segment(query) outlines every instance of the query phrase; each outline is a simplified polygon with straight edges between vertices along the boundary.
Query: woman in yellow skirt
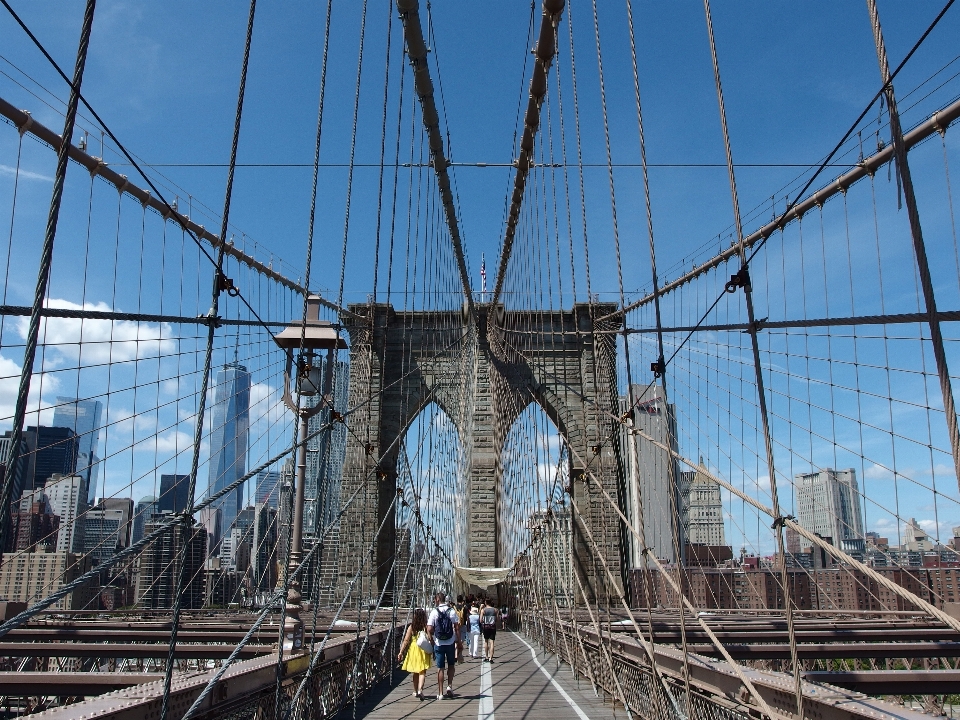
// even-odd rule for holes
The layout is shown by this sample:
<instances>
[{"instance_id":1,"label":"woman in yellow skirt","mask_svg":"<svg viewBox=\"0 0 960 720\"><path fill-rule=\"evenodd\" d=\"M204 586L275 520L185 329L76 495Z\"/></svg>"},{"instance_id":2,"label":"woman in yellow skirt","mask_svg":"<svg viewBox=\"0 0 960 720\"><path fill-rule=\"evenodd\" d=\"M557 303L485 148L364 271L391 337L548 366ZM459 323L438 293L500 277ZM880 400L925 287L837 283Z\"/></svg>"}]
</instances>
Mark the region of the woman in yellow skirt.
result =
<instances>
[{"instance_id":1,"label":"woman in yellow skirt","mask_svg":"<svg viewBox=\"0 0 960 720\"><path fill-rule=\"evenodd\" d=\"M424 685L426 672L432 665L432 659L431 654L421 649L416 642L420 631L425 630L427 619L427 615L425 609L419 608L414 610L412 621L408 627L397 658L398 662L402 662L401 668L411 673L414 692L413 696L422 701L424 699L422 693Z\"/></svg>"}]
</instances>

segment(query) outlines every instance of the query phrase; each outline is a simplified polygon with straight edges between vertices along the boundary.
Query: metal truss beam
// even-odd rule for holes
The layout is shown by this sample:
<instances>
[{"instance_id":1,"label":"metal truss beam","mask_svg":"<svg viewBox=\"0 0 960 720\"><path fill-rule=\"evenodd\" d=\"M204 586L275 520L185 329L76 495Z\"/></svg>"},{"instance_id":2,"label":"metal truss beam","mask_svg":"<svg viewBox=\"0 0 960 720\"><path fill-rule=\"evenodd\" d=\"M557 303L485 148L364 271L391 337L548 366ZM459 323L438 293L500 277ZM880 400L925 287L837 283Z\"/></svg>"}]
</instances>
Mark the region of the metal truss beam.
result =
<instances>
[{"instance_id":1,"label":"metal truss beam","mask_svg":"<svg viewBox=\"0 0 960 720\"><path fill-rule=\"evenodd\" d=\"M823 671L807 672L803 674L804 678L810 681L827 684L868 694L879 695L937 695L954 694L960 686L960 671L952 670L893 671L847 671L829 672Z\"/></svg>"},{"instance_id":2,"label":"metal truss beam","mask_svg":"<svg viewBox=\"0 0 960 720\"><path fill-rule=\"evenodd\" d=\"M925 323L929 321L929 315L925 313L904 313L896 314L804 319L775 321L763 320L757 322L757 330L825 327ZM710 325L665 327L660 331L667 333L725 331L747 331L751 329L748 323L727 323ZM960 311L938 311L937 318L942 322L960 321ZM626 328L627 334L639 334L656 333L658 328ZM622 334L622 331L610 331L610 334Z\"/></svg>"},{"instance_id":3,"label":"metal truss beam","mask_svg":"<svg viewBox=\"0 0 960 720\"><path fill-rule=\"evenodd\" d=\"M884 642L861 642L821 644L809 644L797 642L797 654L800 659L813 660L888 658L915 658L960 657L960 643L954 642L900 643ZM780 643L748 644L738 645L724 642L724 646L734 660L791 659L791 650L789 644ZM714 645L688 644L689 652L712 657L723 657Z\"/></svg>"},{"instance_id":4,"label":"metal truss beam","mask_svg":"<svg viewBox=\"0 0 960 720\"><path fill-rule=\"evenodd\" d=\"M427 132L432 161L455 254L465 299L471 316L475 317L472 293L462 243L448 168L451 164L445 155L443 138L441 134L439 115L434 98L434 91L427 60L428 51L424 39L418 8L418 0L395 0L402 21L406 43L406 51L411 63L414 76L415 88L421 107L423 124Z\"/></svg>"},{"instance_id":5,"label":"metal truss beam","mask_svg":"<svg viewBox=\"0 0 960 720\"><path fill-rule=\"evenodd\" d=\"M32 626L10 630L0 643L0 656L8 641L100 641L121 643L128 642L150 642L165 643L169 641L170 629L139 629L135 627L127 629L80 628L47 628ZM179 641L190 643L237 643L244 635L246 631L242 629L182 630L178 632ZM269 644L275 641L278 631L276 626L263 625L255 639L262 644ZM329 631L333 634L356 634L356 626L335 626ZM318 626L318 632L327 630Z\"/></svg>"},{"instance_id":6,"label":"metal truss beam","mask_svg":"<svg viewBox=\"0 0 960 720\"><path fill-rule=\"evenodd\" d=\"M750 695L738 674L728 663L704 656L693 654L684 655L681 650L663 645L655 645L656 663L661 674L678 683L683 682L685 672L688 667L690 684L698 691L717 698L718 705L730 700L743 702ZM804 705L809 716L824 720L852 720L856 718L869 718L888 717L895 706L850 690L830 686L830 676L843 674L825 673L815 683L808 679L803 683ZM745 674L770 707L789 718L796 706L794 696L795 685L792 677L788 674L741 667L740 671ZM621 636L600 641L595 632L588 627L580 627L577 634L595 648L601 642L610 644L613 655L636 665L648 667L645 649L636 639ZM897 717L903 720L918 720L928 716L897 706ZM875 694L888 694L877 688Z\"/></svg>"},{"instance_id":7,"label":"metal truss beam","mask_svg":"<svg viewBox=\"0 0 960 720\"><path fill-rule=\"evenodd\" d=\"M272 654L241 661L230 666L198 713L197 717L223 717L233 708L247 704L265 693L273 694L278 679L285 684L298 680L306 671L311 661L310 654L284 654L279 669L276 656ZM158 716L163 696L163 675L141 674L146 679L138 684L80 702L47 710L43 716L49 720L72 720L81 716L87 720L95 718L113 718L117 720L139 720ZM168 702L173 717L180 717L192 704L217 671L175 673ZM328 641L315 668L317 676L322 672L323 666L338 662L354 652L355 635ZM378 625L370 632L368 647L384 644L394 630L391 625ZM59 673L37 673L48 680L45 690L27 693L10 691L7 695L51 695L50 679ZM125 673L88 673L78 680L97 677L106 685L111 677L125 677ZM88 686L86 692L63 693L65 696L91 694ZM68 690L79 689L72 686Z\"/></svg>"},{"instance_id":8,"label":"metal truss beam","mask_svg":"<svg viewBox=\"0 0 960 720\"><path fill-rule=\"evenodd\" d=\"M891 143L872 156L865 159L849 171L796 204L788 214L766 225L744 238L744 247L749 248L759 241L766 239L815 207L821 206L825 201L839 193L845 193L852 185L875 172L894 158L894 149ZM903 136L904 145L908 150L935 133L945 131L948 126L960 118L960 99L935 113L928 119ZM738 255L739 245L735 244L704 263L671 282L665 284L658 292L661 297L724 263ZM619 310L609 317L632 311L653 301L655 295L651 293Z\"/></svg>"},{"instance_id":9,"label":"metal truss beam","mask_svg":"<svg viewBox=\"0 0 960 720\"><path fill-rule=\"evenodd\" d=\"M0 696L25 697L72 697L106 693L133 687L163 679L163 673L57 672L0 672Z\"/></svg>"},{"instance_id":10,"label":"metal truss beam","mask_svg":"<svg viewBox=\"0 0 960 720\"><path fill-rule=\"evenodd\" d=\"M856 643L900 642L904 643L925 641L930 643L947 642L955 643L960 642L960 634L949 628L900 628L896 627L865 629L825 627L819 630L798 628L795 633L799 643L827 644L847 642ZM726 644L778 643L785 642L789 636L786 629L760 629L753 631L725 629L721 626L715 626L711 622L716 637ZM681 636L679 628L659 629L654 624L654 635L657 642L678 643ZM700 627L688 627L686 633L689 642L704 642L710 640ZM632 626L621 625L612 627L614 633L625 634L634 632Z\"/></svg>"},{"instance_id":11,"label":"metal truss beam","mask_svg":"<svg viewBox=\"0 0 960 720\"><path fill-rule=\"evenodd\" d=\"M129 313L44 307L41 311L41 316L51 318L83 319L113 321L148 322L178 324L195 324L206 325L210 322L208 316L199 316L195 317L139 313ZM216 319L216 325L268 327L285 327L290 323L252 320L229 319L220 317ZM28 306L0 305L0 315L7 316L31 316L32 309Z\"/></svg>"},{"instance_id":12,"label":"metal truss beam","mask_svg":"<svg viewBox=\"0 0 960 720\"><path fill-rule=\"evenodd\" d=\"M0 657L21 657L118 658L167 658L169 647L165 643L150 644L79 642L26 642L22 643L0 643ZM243 635L239 635L228 644L186 644L180 641L175 650L175 659L226 659L231 653ZM245 659L276 652L276 645L249 644L240 650L240 658Z\"/></svg>"}]
</instances>

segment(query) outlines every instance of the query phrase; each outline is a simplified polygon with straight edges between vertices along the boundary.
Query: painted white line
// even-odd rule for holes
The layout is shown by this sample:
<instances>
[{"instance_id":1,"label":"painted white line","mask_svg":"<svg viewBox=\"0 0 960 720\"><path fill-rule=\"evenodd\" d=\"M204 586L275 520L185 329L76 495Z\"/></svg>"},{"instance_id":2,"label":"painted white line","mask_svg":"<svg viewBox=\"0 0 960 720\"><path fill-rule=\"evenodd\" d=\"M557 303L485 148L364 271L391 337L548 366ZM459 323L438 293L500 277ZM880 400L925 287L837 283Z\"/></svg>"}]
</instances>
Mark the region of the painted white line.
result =
<instances>
[{"instance_id":1,"label":"painted white line","mask_svg":"<svg viewBox=\"0 0 960 720\"><path fill-rule=\"evenodd\" d=\"M550 681L553 686L563 698L572 708L581 720L590 720L590 718L581 710L577 704L542 665L538 660L534 648L528 643L518 634L514 632L515 637L530 649L533 661L541 671Z\"/></svg>"},{"instance_id":2,"label":"painted white line","mask_svg":"<svg viewBox=\"0 0 960 720\"><path fill-rule=\"evenodd\" d=\"M494 707L492 695L492 679L491 674L492 670L489 663L481 661L480 674L480 696L478 714L478 720L494 720Z\"/></svg>"}]
</instances>

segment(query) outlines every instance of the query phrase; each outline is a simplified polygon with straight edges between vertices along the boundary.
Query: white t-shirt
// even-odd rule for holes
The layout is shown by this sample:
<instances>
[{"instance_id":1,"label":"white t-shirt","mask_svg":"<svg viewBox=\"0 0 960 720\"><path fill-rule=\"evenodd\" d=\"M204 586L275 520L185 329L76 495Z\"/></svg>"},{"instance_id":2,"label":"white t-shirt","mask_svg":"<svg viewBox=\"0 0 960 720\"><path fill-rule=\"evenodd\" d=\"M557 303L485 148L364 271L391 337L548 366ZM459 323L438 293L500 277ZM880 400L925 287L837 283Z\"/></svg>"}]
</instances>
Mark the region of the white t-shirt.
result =
<instances>
[{"instance_id":1,"label":"white t-shirt","mask_svg":"<svg viewBox=\"0 0 960 720\"><path fill-rule=\"evenodd\" d=\"M434 628L434 642L438 645L449 645L455 643L457 634L456 627L459 623L459 616L455 609L450 607L444 603L431 611L431 613L428 619L427 625ZM436 637L435 630L440 611L446 613L450 620L453 633L449 639L443 640Z\"/></svg>"}]
</instances>

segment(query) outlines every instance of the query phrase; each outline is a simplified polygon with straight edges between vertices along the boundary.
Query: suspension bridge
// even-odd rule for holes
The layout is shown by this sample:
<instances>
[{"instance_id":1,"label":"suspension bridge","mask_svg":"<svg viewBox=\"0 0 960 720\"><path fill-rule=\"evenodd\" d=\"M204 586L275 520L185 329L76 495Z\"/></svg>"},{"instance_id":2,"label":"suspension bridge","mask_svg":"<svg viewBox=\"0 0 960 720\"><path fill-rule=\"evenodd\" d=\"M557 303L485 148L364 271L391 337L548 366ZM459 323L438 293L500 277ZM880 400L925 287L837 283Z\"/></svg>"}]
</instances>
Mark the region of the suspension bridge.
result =
<instances>
[{"instance_id":1,"label":"suspension bridge","mask_svg":"<svg viewBox=\"0 0 960 720\"><path fill-rule=\"evenodd\" d=\"M731 33L745 11L707 1L670 9L696 13L701 93L717 146L672 167L712 167L724 176L717 198L664 179L648 156L641 89L657 61L644 2L534 0L521 44L505 47L517 26L483 42L522 62L508 162L462 162L454 151L459 119L448 107L458 12L415 0L328 1L297 18L298 8L229 7L231 106L218 118L231 140L212 151L221 163L151 164L124 131L137 122L104 107L102 40L139 11L86 0L66 15L79 41L69 62L52 29L22 3L1 0L5 37L17 38L0 52L0 229L7 235L0 307L0 716L180 720L208 718L955 718L960 714L960 433L954 391L960 359L960 256L952 175L959 159L960 57L944 38L956 31L954 2L914 9L923 26L889 54L876 0L860 8L859 41L871 58L867 92L844 88L843 117L822 119L828 141L790 145L820 160L746 181L739 156L761 142L731 91ZM427 670L424 701L401 668L420 608L431 610L438 592L463 610L487 601L499 617L493 661L464 648L449 698ZM297 85L312 84L309 134L278 132L280 145L311 152L312 162L243 162L258 110L284 73L258 75L264 41L313 22L309 62L295 61ZM305 220L265 240L240 224L301 204ZM185 167L214 167L224 180L220 206L178 175ZM299 181L257 182L252 196L247 171L305 170ZM497 173L499 207L474 210L489 189L466 173ZM482 217L497 233L487 283L486 246L470 219ZM702 206L721 207L715 226L699 226ZM691 132L682 139L695 154L707 146Z\"/></svg>"}]
</instances>

